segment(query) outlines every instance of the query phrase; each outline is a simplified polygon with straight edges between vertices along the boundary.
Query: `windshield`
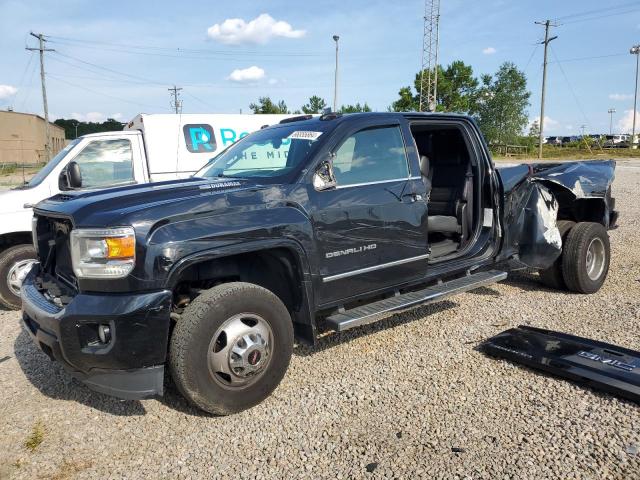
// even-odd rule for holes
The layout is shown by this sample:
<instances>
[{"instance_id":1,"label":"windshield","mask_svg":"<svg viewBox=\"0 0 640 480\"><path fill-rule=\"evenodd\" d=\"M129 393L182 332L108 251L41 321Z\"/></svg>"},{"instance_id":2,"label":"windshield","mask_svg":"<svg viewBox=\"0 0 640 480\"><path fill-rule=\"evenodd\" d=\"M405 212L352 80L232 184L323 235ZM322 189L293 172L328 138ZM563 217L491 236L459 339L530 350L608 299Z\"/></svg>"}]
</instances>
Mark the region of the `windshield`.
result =
<instances>
[{"instance_id":1,"label":"windshield","mask_svg":"<svg viewBox=\"0 0 640 480\"><path fill-rule=\"evenodd\" d=\"M29 188L34 187L40 184L53 170L62 160L67 154L81 139L75 139L54 156L52 159L27 182L25 184L22 188Z\"/></svg>"},{"instance_id":2,"label":"windshield","mask_svg":"<svg viewBox=\"0 0 640 480\"><path fill-rule=\"evenodd\" d=\"M316 123L312 126L288 125L257 131L239 141L215 157L200 171L194 176L205 177L256 178L270 183L282 180L297 171L300 166L304 165L326 127Z\"/></svg>"}]
</instances>

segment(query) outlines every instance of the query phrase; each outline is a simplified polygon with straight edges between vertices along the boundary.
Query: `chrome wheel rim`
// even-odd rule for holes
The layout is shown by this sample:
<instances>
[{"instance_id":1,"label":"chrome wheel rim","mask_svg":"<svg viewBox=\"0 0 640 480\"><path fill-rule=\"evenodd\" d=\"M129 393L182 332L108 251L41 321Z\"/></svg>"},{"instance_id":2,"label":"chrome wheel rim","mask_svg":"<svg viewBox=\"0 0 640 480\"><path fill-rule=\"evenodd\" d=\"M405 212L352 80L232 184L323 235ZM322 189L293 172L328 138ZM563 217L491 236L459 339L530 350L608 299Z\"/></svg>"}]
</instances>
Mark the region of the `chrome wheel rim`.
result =
<instances>
[{"instance_id":1,"label":"chrome wheel rim","mask_svg":"<svg viewBox=\"0 0 640 480\"><path fill-rule=\"evenodd\" d=\"M208 350L208 365L210 374L214 381L224 388L231 389L242 388L257 381L265 372L271 360L273 340L273 332L267 321L259 315L250 313L241 313L230 318L222 324L211 339Z\"/></svg>"},{"instance_id":2,"label":"chrome wheel rim","mask_svg":"<svg viewBox=\"0 0 640 480\"><path fill-rule=\"evenodd\" d=\"M587 250L586 261L586 269L588 277L593 281L597 281L601 276L605 267L605 248L604 244L600 238L594 238L590 243Z\"/></svg>"},{"instance_id":3,"label":"chrome wheel rim","mask_svg":"<svg viewBox=\"0 0 640 480\"><path fill-rule=\"evenodd\" d=\"M19 261L12 265L7 275L7 284L11 292L15 295L19 297L20 295L20 289L24 279L34 263L37 261L33 259L25 259Z\"/></svg>"}]
</instances>

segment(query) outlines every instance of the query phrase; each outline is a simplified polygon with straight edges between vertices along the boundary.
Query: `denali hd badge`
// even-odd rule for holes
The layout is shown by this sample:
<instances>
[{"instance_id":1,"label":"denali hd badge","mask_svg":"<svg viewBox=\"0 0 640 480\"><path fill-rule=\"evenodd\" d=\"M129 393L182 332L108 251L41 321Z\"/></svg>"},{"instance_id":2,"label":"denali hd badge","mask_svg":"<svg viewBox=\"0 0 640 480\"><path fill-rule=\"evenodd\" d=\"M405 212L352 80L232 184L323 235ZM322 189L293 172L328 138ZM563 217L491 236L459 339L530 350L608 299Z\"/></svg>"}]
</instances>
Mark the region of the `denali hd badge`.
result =
<instances>
[{"instance_id":1,"label":"denali hd badge","mask_svg":"<svg viewBox=\"0 0 640 480\"><path fill-rule=\"evenodd\" d=\"M590 360L599 362L617 368L630 372L636 368L636 365L629 364L613 359L604 357L600 355L584 351L580 351L576 354L582 358L586 358Z\"/></svg>"},{"instance_id":2,"label":"denali hd badge","mask_svg":"<svg viewBox=\"0 0 640 480\"><path fill-rule=\"evenodd\" d=\"M375 244L370 244L368 245L363 245L358 247L354 247L343 250L340 250L332 252L327 252L325 256L328 259L351 254L360 253L375 249L377 245Z\"/></svg>"}]
</instances>

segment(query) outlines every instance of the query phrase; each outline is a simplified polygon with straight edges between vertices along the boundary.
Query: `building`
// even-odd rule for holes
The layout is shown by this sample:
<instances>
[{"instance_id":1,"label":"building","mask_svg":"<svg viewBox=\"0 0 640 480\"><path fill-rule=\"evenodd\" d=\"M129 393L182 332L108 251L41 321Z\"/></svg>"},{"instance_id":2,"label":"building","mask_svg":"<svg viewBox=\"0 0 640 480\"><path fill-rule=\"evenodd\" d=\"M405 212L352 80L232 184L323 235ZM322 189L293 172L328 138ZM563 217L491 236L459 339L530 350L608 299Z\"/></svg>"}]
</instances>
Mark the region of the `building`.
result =
<instances>
[{"instance_id":1,"label":"building","mask_svg":"<svg viewBox=\"0 0 640 480\"><path fill-rule=\"evenodd\" d=\"M39 115L9 111L0 111L0 164L12 164L25 165L42 163L46 161L45 140L45 120ZM64 129L50 122L51 150L52 157L65 146L65 133Z\"/></svg>"}]
</instances>

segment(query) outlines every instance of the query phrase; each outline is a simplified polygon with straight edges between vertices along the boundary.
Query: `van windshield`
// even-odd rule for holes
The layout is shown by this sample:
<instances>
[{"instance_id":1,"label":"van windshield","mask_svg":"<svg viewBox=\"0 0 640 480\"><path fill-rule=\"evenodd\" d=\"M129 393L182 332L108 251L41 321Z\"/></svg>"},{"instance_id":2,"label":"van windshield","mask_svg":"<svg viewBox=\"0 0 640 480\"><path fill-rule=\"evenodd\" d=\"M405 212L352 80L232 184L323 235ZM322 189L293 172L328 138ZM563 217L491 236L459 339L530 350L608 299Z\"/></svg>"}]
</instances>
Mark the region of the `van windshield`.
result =
<instances>
[{"instance_id":1,"label":"van windshield","mask_svg":"<svg viewBox=\"0 0 640 480\"><path fill-rule=\"evenodd\" d=\"M80 142L81 139L75 139L66 146L59 152L40 170L27 182L23 185L15 188L31 188L40 184L55 168L75 145Z\"/></svg>"},{"instance_id":2,"label":"van windshield","mask_svg":"<svg viewBox=\"0 0 640 480\"><path fill-rule=\"evenodd\" d=\"M209 177L256 178L272 183L281 181L295 172L305 163L317 144L326 127L315 123L312 127L292 124L257 131L245 137L215 157L202 169L194 176L199 177Z\"/></svg>"}]
</instances>

